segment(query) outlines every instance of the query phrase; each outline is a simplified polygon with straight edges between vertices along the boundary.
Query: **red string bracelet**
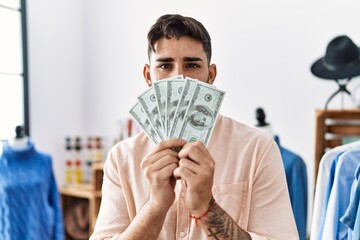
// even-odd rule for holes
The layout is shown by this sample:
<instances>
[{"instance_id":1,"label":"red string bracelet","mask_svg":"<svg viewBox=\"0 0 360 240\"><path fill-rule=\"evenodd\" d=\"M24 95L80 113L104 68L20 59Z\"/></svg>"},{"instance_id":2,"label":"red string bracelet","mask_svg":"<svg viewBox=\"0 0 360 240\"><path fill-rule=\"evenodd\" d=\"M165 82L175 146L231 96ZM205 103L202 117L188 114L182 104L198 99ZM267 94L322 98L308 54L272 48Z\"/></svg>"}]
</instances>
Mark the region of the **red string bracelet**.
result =
<instances>
[{"instance_id":1,"label":"red string bracelet","mask_svg":"<svg viewBox=\"0 0 360 240\"><path fill-rule=\"evenodd\" d=\"M197 217L194 215L190 214L190 218L195 219L195 223L197 228L198 226L198 221L202 218L206 216L215 205L216 203L215 198L212 204L205 213L204 213L198 217Z\"/></svg>"}]
</instances>

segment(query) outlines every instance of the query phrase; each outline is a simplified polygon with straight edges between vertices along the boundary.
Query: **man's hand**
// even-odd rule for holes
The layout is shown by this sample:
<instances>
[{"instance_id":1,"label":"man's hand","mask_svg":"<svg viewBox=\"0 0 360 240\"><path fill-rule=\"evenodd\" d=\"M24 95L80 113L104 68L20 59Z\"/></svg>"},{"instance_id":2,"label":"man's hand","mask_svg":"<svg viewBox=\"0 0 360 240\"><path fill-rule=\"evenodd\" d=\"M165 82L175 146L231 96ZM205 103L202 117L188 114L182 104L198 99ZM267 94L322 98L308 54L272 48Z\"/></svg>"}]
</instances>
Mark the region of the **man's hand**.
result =
<instances>
[{"instance_id":1,"label":"man's hand","mask_svg":"<svg viewBox=\"0 0 360 240\"><path fill-rule=\"evenodd\" d=\"M179 159L179 167L175 169L173 173L176 178L181 178L186 182L187 188L186 196L185 201L186 201L186 205L190 212L196 216L200 215L207 211L209 202L210 202L212 195L213 178L214 174L215 163L213 159L204 144L200 142L189 142L184 145L178 154Z\"/></svg>"},{"instance_id":2,"label":"man's hand","mask_svg":"<svg viewBox=\"0 0 360 240\"><path fill-rule=\"evenodd\" d=\"M176 181L173 175L174 170L179 166L178 152L175 151L175 149L181 148L186 142L180 139L172 139L159 143L150 154L145 157L141 163L141 167L144 172L149 183L150 191L150 204L159 209L167 209L171 206L174 201L175 197L174 186L175 188Z\"/></svg>"}]
</instances>

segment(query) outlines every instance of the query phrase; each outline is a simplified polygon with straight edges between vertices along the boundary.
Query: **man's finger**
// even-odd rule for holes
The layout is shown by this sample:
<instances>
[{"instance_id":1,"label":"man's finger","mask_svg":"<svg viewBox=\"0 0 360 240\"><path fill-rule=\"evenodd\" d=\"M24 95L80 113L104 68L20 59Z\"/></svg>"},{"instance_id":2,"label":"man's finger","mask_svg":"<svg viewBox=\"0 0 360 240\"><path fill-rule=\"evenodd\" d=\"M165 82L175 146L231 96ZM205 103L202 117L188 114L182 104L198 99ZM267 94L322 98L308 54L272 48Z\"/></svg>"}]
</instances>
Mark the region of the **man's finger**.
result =
<instances>
[{"instance_id":1,"label":"man's finger","mask_svg":"<svg viewBox=\"0 0 360 240\"><path fill-rule=\"evenodd\" d=\"M153 153L155 153L161 151L165 149L176 149L181 148L185 143L186 145L186 141L182 139L171 139L169 140L168 140L161 142L156 146L152 152Z\"/></svg>"}]
</instances>

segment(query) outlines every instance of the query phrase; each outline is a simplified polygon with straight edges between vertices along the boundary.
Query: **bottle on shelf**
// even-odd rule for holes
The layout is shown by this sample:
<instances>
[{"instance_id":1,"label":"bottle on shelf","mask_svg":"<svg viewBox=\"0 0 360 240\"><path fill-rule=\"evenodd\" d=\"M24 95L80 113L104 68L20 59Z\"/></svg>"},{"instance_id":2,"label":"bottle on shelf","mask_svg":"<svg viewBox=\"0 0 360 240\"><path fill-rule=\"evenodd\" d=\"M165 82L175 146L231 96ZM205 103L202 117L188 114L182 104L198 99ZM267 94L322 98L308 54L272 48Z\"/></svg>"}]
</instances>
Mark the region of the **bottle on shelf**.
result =
<instances>
[{"instance_id":1,"label":"bottle on shelf","mask_svg":"<svg viewBox=\"0 0 360 240\"><path fill-rule=\"evenodd\" d=\"M88 184L91 180L92 174L92 167L94 160L94 154L93 139L92 137L88 137L87 142L85 146L85 150L84 167L83 165L84 172L83 176L84 182L88 182Z\"/></svg>"},{"instance_id":2,"label":"bottle on shelf","mask_svg":"<svg viewBox=\"0 0 360 240\"><path fill-rule=\"evenodd\" d=\"M73 176L72 161L70 160L66 160L66 165L65 176L65 180L66 184L71 184L73 181Z\"/></svg>"},{"instance_id":3,"label":"bottle on shelf","mask_svg":"<svg viewBox=\"0 0 360 240\"><path fill-rule=\"evenodd\" d=\"M83 176L81 175L83 175L82 171L83 173L82 167L81 160L77 159L79 160L75 160L75 166L74 171L75 179L75 183L79 184L83 182Z\"/></svg>"},{"instance_id":4,"label":"bottle on shelf","mask_svg":"<svg viewBox=\"0 0 360 240\"><path fill-rule=\"evenodd\" d=\"M79 137L75 137L74 154L74 162L75 160L74 173L75 177L74 178L74 182L78 184L81 183L82 183L83 179L82 180L83 176L82 162L82 149L81 138Z\"/></svg>"},{"instance_id":5,"label":"bottle on shelf","mask_svg":"<svg viewBox=\"0 0 360 240\"><path fill-rule=\"evenodd\" d=\"M95 138L95 142L94 157L94 162L96 163L100 163L102 162L104 158L103 157L103 153L102 138L99 136Z\"/></svg>"},{"instance_id":6,"label":"bottle on shelf","mask_svg":"<svg viewBox=\"0 0 360 240\"><path fill-rule=\"evenodd\" d=\"M72 150L71 139L70 137L66 137L65 142L65 154L66 152L65 161L65 182L66 184L70 184L73 183L73 167Z\"/></svg>"}]
</instances>

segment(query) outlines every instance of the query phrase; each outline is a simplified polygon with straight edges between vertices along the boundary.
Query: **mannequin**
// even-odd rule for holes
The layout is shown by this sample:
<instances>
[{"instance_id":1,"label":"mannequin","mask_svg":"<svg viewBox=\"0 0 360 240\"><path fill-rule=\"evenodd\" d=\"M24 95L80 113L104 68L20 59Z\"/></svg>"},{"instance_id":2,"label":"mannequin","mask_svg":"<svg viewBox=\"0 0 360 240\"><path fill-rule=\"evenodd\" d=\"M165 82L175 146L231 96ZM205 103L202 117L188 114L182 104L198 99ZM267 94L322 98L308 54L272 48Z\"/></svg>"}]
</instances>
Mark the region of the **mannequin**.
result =
<instances>
[{"instance_id":1,"label":"mannequin","mask_svg":"<svg viewBox=\"0 0 360 240\"><path fill-rule=\"evenodd\" d=\"M256 113L257 125L254 126L261 131L262 131L274 139L278 146L281 154L284 166L288 187L291 203L294 215L300 238L300 240L306 240L307 212L307 196L308 192L307 179L307 174L305 162L303 160L299 155L289 150L281 145L279 136L273 133L270 123L266 122L266 115L264 110L260 107L256 109Z\"/></svg>"},{"instance_id":2,"label":"mannequin","mask_svg":"<svg viewBox=\"0 0 360 240\"><path fill-rule=\"evenodd\" d=\"M271 125L270 124L266 122L266 115L263 109L263 108L260 107L256 109L256 114L257 124L254 126L258 129L262 131L271 137L273 137L274 136Z\"/></svg>"},{"instance_id":3,"label":"mannequin","mask_svg":"<svg viewBox=\"0 0 360 240\"><path fill-rule=\"evenodd\" d=\"M15 138L11 139L9 139L9 146L13 149L21 149L25 148L28 144L29 139L28 138L25 133L24 128L25 127L18 125L20 126L16 126L15 131L16 135Z\"/></svg>"},{"instance_id":4,"label":"mannequin","mask_svg":"<svg viewBox=\"0 0 360 240\"><path fill-rule=\"evenodd\" d=\"M15 138L3 142L0 157L0 239L4 240L17 239L42 239L63 240L64 236L63 221L60 203L60 198L52 166L52 159L51 155L37 150L34 145L30 137L25 136L23 127L17 125Z\"/></svg>"}]
</instances>

